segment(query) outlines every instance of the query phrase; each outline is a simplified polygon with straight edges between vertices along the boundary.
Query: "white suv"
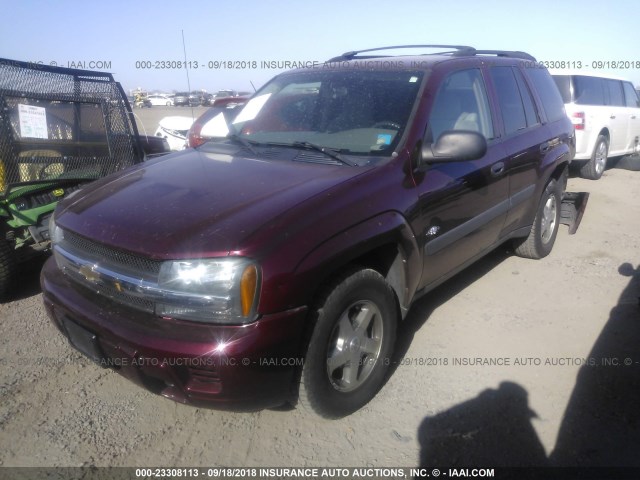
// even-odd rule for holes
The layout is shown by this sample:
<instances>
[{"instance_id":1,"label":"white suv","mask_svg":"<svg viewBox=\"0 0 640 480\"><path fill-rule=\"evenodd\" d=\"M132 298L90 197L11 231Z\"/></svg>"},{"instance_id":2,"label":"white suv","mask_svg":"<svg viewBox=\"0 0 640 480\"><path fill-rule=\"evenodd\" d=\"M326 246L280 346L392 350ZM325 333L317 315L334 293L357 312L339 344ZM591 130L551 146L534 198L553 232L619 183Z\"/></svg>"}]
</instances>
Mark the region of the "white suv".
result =
<instances>
[{"instance_id":1,"label":"white suv","mask_svg":"<svg viewBox=\"0 0 640 480\"><path fill-rule=\"evenodd\" d=\"M576 144L575 163L581 166L580 172L583 177L595 180L600 178L606 167L607 158L634 153L640 149L640 99L632 83L626 80L610 76L580 72L558 72L551 72L563 98L567 114L574 124L576 135Z\"/></svg>"}]
</instances>

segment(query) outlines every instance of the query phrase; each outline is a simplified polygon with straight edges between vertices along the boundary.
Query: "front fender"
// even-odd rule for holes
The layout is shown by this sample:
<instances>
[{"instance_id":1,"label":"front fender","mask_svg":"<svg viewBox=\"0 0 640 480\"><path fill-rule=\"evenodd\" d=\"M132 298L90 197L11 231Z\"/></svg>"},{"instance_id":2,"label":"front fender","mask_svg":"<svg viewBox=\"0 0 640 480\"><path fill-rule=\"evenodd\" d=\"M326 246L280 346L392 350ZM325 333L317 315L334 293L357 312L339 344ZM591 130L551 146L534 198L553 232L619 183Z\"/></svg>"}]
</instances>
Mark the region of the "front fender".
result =
<instances>
[{"instance_id":1,"label":"front fender","mask_svg":"<svg viewBox=\"0 0 640 480\"><path fill-rule=\"evenodd\" d=\"M304 303L309 305L320 286L348 265L362 263L366 266L371 264L378 265L381 272L396 292L403 317L407 310L419 283L422 270L422 261L413 231L402 215L397 212L389 211L368 219L336 234L320 244L306 255L296 267L294 275L295 281L288 292L293 298L304 299Z\"/></svg>"}]
</instances>

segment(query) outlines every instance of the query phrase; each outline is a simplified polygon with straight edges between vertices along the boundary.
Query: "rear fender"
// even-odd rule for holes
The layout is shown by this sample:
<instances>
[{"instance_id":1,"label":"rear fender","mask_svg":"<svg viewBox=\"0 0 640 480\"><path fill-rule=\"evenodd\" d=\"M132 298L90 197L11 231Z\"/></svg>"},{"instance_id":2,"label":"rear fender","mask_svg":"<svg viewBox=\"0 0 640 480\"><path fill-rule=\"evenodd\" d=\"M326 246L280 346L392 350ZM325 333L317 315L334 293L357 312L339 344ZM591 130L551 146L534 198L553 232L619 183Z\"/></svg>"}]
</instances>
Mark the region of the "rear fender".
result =
<instances>
[{"instance_id":1,"label":"rear fender","mask_svg":"<svg viewBox=\"0 0 640 480\"><path fill-rule=\"evenodd\" d=\"M558 171L562 172L567 164L568 165L571 159L571 151L569 146L564 143L560 143L549 149L544 156L540 167L543 173L544 182L539 187L541 190L540 195L555 172Z\"/></svg>"}]
</instances>

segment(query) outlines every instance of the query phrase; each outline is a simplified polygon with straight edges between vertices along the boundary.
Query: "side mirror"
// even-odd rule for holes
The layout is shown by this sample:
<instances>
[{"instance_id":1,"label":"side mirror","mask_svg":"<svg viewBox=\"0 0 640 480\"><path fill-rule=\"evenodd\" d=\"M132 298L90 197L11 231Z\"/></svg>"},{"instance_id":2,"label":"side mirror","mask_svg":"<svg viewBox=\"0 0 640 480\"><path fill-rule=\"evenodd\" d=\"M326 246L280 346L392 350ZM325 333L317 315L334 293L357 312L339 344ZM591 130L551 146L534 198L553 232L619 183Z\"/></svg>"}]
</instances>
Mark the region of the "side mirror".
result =
<instances>
[{"instance_id":1,"label":"side mirror","mask_svg":"<svg viewBox=\"0 0 640 480\"><path fill-rule=\"evenodd\" d=\"M423 144L420 161L418 167L420 168L432 163L454 161L462 161L475 160L484 156L487 150L487 143L485 137L479 133L474 131L460 130L450 130L442 133L434 144Z\"/></svg>"}]
</instances>

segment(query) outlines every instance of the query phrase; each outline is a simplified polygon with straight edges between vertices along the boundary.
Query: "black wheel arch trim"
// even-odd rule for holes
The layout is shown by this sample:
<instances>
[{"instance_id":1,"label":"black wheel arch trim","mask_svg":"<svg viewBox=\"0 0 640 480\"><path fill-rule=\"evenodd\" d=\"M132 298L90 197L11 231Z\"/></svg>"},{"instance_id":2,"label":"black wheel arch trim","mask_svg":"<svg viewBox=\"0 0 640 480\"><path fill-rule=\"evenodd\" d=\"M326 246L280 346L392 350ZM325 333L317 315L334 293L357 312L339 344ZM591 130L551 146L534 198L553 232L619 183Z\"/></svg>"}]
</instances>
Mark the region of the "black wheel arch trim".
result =
<instances>
[{"instance_id":1,"label":"black wheel arch trim","mask_svg":"<svg viewBox=\"0 0 640 480\"><path fill-rule=\"evenodd\" d=\"M359 264L359 260L364 258L382 248L395 248L393 258L389 259L387 271L380 272L396 293L402 317L406 315L422 275L422 257L413 231L402 214L394 211L388 211L370 218L338 233L320 244L306 255L297 265L295 272L308 272L316 279L311 289L315 291L337 274L350 265ZM377 231L376 236L371 236L371 231Z\"/></svg>"}]
</instances>

